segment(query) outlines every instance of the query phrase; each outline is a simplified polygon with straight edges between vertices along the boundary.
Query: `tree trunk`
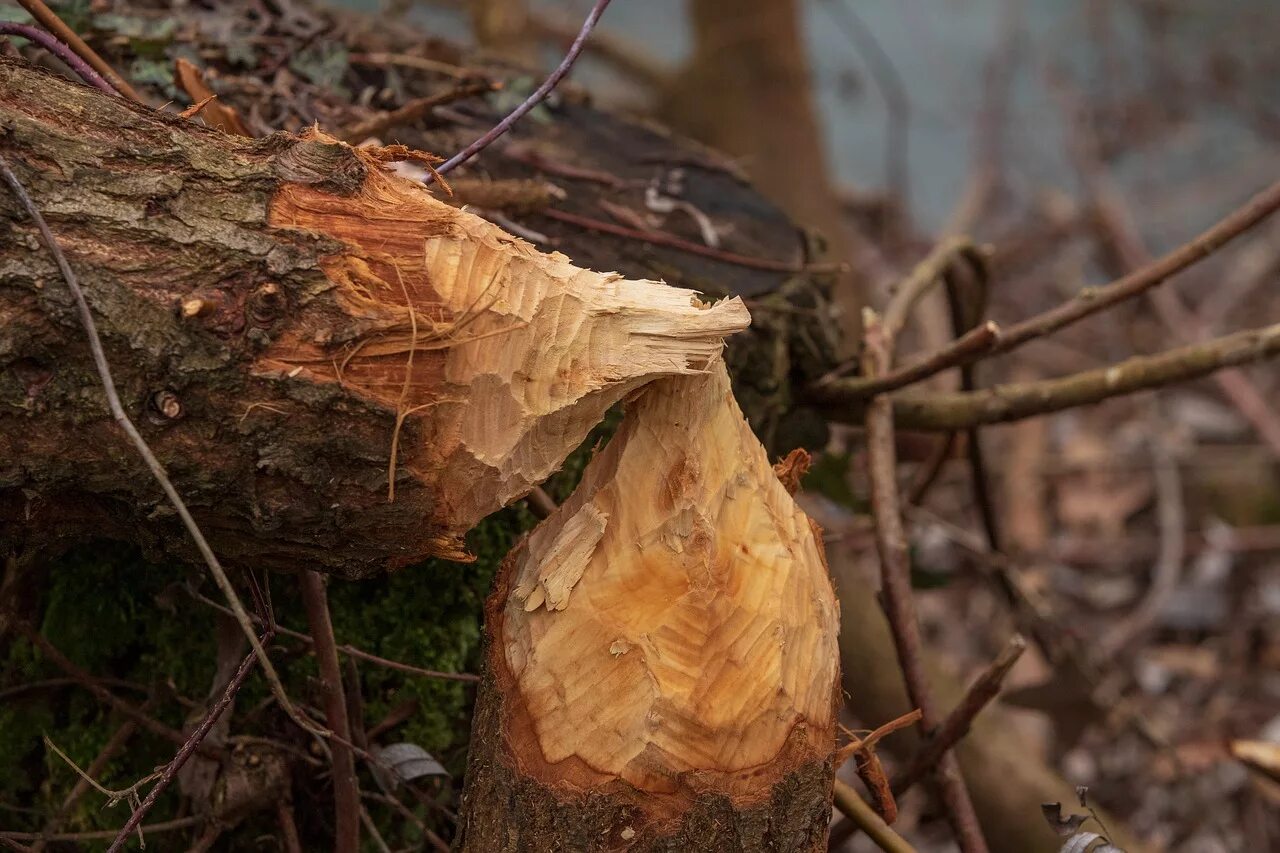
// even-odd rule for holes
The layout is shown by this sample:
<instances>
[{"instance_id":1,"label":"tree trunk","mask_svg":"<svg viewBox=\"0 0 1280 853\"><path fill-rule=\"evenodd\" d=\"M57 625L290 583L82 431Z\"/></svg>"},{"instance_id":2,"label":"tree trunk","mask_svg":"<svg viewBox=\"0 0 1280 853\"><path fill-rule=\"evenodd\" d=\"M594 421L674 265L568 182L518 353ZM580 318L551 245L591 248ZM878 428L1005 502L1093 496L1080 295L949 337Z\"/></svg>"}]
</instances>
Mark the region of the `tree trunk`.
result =
<instances>
[{"instance_id":1,"label":"tree trunk","mask_svg":"<svg viewBox=\"0 0 1280 853\"><path fill-rule=\"evenodd\" d=\"M562 255L545 255L483 220L439 202L424 187L384 171L383 160L411 156L391 149L353 149L317 133L245 141L116 99L0 57L0 148L47 217L93 307L121 397L220 555L232 564L321 570L359 578L435 555L465 560L461 536L481 517L518 498L556 469L614 403L656 377L701 372L749 317L739 299L704 307L686 290L578 269ZM2 193L0 241L0 551L46 548L95 535L141 540L155 553L191 554L162 495L110 417L65 283L13 196Z\"/></svg>"},{"instance_id":2,"label":"tree trunk","mask_svg":"<svg viewBox=\"0 0 1280 853\"><path fill-rule=\"evenodd\" d=\"M618 434L591 462L576 493L507 557L486 612L486 672L477 705L462 816L462 850L484 853L554 851L824 851L830 812L838 689L837 610L818 531L795 505L733 400L725 367L718 359L703 375L654 382L631 403Z\"/></svg>"}]
</instances>

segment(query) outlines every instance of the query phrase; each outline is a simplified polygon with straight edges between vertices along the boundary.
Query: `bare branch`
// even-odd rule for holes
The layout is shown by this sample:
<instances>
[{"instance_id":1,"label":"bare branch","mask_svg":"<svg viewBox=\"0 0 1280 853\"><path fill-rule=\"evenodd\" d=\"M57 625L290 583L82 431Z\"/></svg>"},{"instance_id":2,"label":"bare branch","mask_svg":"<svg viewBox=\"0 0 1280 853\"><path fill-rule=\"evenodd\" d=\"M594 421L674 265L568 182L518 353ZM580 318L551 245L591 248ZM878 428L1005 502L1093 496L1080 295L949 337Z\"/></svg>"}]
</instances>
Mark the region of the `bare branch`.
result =
<instances>
[{"instance_id":1,"label":"bare branch","mask_svg":"<svg viewBox=\"0 0 1280 853\"><path fill-rule=\"evenodd\" d=\"M353 753L349 745L351 729L323 576L313 570L304 570L299 574L302 597L314 643L313 648L319 665L327 724L334 734L331 752L332 776L334 792L335 829L334 850L338 853L355 853L359 850L361 809Z\"/></svg>"},{"instance_id":2,"label":"bare branch","mask_svg":"<svg viewBox=\"0 0 1280 853\"><path fill-rule=\"evenodd\" d=\"M1026 649L1027 643L1023 636L1014 634L996 659L969 688L960 702L916 753L898 779L893 781L893 794L900 797L933 768L942 755L958 743L968 731L974 719L998 693L1005 677Z\"/></svg>"},{"instance_id":3,"label":"bare branch","mask_svg":"<svg viewBox=\"0 0 1280 853\"><path fill-rule=\"evenodd\" d=\"M948 393L906 391L893 396L894 420L902 428L925 430L957 430L983 424L1007 422L1095 403L1109 398L1200 378L1223 368L1265 359L1280 354L1280 323L1272 326L1239 332L1204 343L1177 348L1155 355L1135 357L1113 365L1050 380L999 385L983 391ZM855 418L830 405L827 413L836 420L850 421Z\"/></svg>"},{"instance_id":4,"label":"bare branch","mask_svg":"<svg viewBox=\"0 0 1280 853\"><path fill-rule=\"evenodd\" d=\"M834 806L867 835L880 849L889 853L915 853L915 848L893 830L857 793L851 786L837 778L834 782Z\"/></svg>"},{"instance_id":5,"label":"bare branch","mask_svg":"<svg viewBox=\"0 0 1280 853\"><path fill-rule=\"evenodd\" d=\"M16 23L0 22L0 35L16 36L27 39L39 45L65 63L86 83L113 97L120 95L108 81L72 50L69 46L38 26Z\"/></svg>"},{"instance_id":6,"label":"bare branch","mask_svg":"<svg viewBox=\"0 0 1280 853\"><path fill-rule=\"evenodd\" d=\"M138 92L122 77L73 30L64 22L41 0L18 0L19 4L43 27L69 46L80 57L111 84L118 93L138 103L144 103Z\"/></svg>"},{"instance_id":7,"label":"bare branch","mask_svg":"<svg viewBox=\"0 0 1280 853\"><path fill-rule=\"evenodd\" d=\"M470 683L479 683L479 677L470 673L457 673L432 670L375 655L348 644L341 644L337 646L339 652L354 658L362 659L380 666L426 677ZM185 589L193 599L228 615L234 615L228 608L213 601L189 588ZM309 635L293 630L278 624L274 629L281 635L297 639L309 645L314 643L313 638ZM254 622L263 626L265 621L254 615Z\"/></svg>"},{"instance_id":8,"label":"bare branch","mask_svg":"<svg viewBox=\"0 0 1280 853\"><path fill-rule=\"evenodd\" d=\"M872 399L866 409L867 455L876 543L880 558L885 608L911 703L920 709L924 726L931 730L939 721L922 655L920 634L910 580L910 561L897 490L894 414L889 397L881 395ZM985 853L987 848L954 754L944 753L935 768L939 792L958 843L963 853ZM865 311L864 376L876 376L888 369L892 356L892 339L885 333L873 311Z\"/></svg>"},{"instance_id":9,"label":"bare branch","mask_svg":"<svg viewBox=\"0 0 1280 853\"><path fill-rule=\"evenodd\" d=\"M154 805L161 793L166 790L181 769L195 752L200 748L205 737L232 701L252 669L257 654L252 652L244 659L219 698L162 772L160 778L115 837L107 853L116 853L121 849L131 833L136 829L141 834L141 821ZM270 642L272 635L268 630L261 639L262 645Z\"/></svg>"},{"instance_id":10,"label":"bare branch","mask_svg":"<svg viewBox=\"0 0 1280 853\"><path fill-rule=\"evenodd\" d=\"M559 65L529 97L491 129L460 152L439 166L437 173L444 174L468 160L505 133L522 117L545 99L572 67L599 19L611 0L596 0L573 43ZM433 180L424 180L428 185Z\"/></svg>"},{"instance_id":11,"label":"bare branch","mask_svg":"<svg viewBox=\"0 0 1280 853\"><path fill-rule=\"evenodd\" d=\"M805 398L818 403L827 403L849 407L874 395L897 390L924 380L950 368L969 364L989 354L1001 341L1001 331L996 323L989 321L978 326L956 339L952 343L902 367L893 369L881 376L871 377L864 376L829 380L824 380L805 392Z\"/></svg>"},{"instance_id":12,"label":"bare branch","mask_svg":"<svg viewBox=\"0 0 1280 853\"><path fill-rule=\"evenodd\" d=\"M1002 339L995 352L1004 354L1035 338L1049 334L1118 303L1138 296L1212 254L1280 209L1280 181L1252 198L1245 204L1196 237L1162 257L1105 286L1085 289L1071 300L1043 313L1005 329Z\"/></svg>"}]
</instances>

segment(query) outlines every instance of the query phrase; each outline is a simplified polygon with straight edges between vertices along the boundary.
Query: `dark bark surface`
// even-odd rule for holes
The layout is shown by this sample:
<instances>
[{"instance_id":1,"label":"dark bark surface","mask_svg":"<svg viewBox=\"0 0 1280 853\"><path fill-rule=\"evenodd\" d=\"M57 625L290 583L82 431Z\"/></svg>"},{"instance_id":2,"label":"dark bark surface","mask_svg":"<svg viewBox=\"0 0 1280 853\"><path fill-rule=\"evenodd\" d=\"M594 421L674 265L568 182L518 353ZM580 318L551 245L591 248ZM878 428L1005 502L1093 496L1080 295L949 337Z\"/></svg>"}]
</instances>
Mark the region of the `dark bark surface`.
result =
<instances>
[{"instance_id":1,"label":"dark bark surface","mask_svg":"<svg viewBox=\"0 0 1280 853\"><path fill-rule=\"evenodd\" d=\"M336 343L357 339L365 327L342 308L321 265L342 246L321 234L270 226L271 202L287 184L343 199L359 190L367 166L348 149L283 134L247 141L114 99L11 60L0 60L0 148L43 211L89 295L125 407L166 467L217 551L230 564L293 569L300 566L361 578L432 554L461 556L457 529L431 521L443 512L430 484L401 473L394 503L386 500L387 465L397 412L335 383L317 384L255 369L255 362L274 342L301 335ZM0 196L0 551L51 550L94 536L142 542L152 556L194 556L160 491L112 422L66 287L15 198ZM720 291L766 295L805 278L747 269L648 244L579 231L564 234L557 245L591 263L639 275L680 269L679 284L721 282ZM565 105L566 120L541 130L542 150L572 159L572 144L600 153L635 130L624 156L624 178L634 180L658 161L682 162L707 155L655 131L605 119L585 106ZM752 222L753 253L802 262L798 235L785 219L727 172L693 166L692 198L719 191L724 207L713 212ZM769 362L750 373L762 387L744 407L773 433L788 407L780 396L797 359L787 337L793 321L785 311L761 317L742 359ZM494 156L489 178L528 175L527 164ZM805 358L821 363L827 345L809 338L802 342ZM423 441L407 421L400 441ZM591 194L608 189L586 181Z\"/></svg>"}]
</instances>

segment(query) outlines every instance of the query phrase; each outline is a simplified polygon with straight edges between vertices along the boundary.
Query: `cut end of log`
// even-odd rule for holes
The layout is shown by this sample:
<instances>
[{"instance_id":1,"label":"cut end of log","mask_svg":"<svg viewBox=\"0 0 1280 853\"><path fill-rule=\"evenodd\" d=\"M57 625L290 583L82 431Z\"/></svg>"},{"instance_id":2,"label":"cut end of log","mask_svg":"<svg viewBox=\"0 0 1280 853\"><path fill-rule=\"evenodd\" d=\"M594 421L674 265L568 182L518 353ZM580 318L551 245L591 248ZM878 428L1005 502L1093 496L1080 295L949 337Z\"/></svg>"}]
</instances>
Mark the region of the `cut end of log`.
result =
<instances>
[{"instance_id":1,"label":"cut end of log","mask_svg":"<svg viewBox=\"0 0 1280 853\"><path fill-rule=\"evenodd\" d=\"M521 796L519 808L560 810L567 825L555 831L558 847L532 834L507 847L496 839L520 818L507 814L486 816L472 795L466 849L648 849L657 844L692 844L661 849L818 849L827 827L838 677L837 610L817 530L795 504L733 400L724 364L717 360L705 373L654 382L631 401L621 430L589 466L578 490L509 557L489 605L489 679L484 690L494 731L475 730L471 773L493 775L496 766ZM594 812L603 841L588 844L578 834L582 812L605 808L609 816ZM737 836L773 839L773 846L714 846ZM715 802L718 829L699 823Z\"/></svg>"},{"instance_id":2,"label":"cut end of log","mask_svg":"<svg viewBox=\"0 0 1280 853\"><path fill-rule=\"evenodd\" d=\"M0 56L0 146L38 206L50 212L50 226L89 298L121 399L221 559L232 565L293 569L300 564L349 577L366 577L433 556L467 560L463 537L480 519L526 494L561 465L614 404L656 378L702 373L719 357L725 336L746 327L750 318L740 299L703 306L689 290L580 269L560 254L544 254L482 219L439 202L422 185L388 172L388 160L422 157L404 148L355 149L316 131L248 140L137 106ZM92 537L146 535L149 550L195 556L139 458L123 451L123 437L101 401L101 383L63 288L45 286L57 270L9 193L0 193L0 252L12 258L0 294L0 373L16 362L51 377L42 384L0 383L0 548L32 548ZM172 402L156 417L157 394Z\"/></svg>"},{"instance_id":3,"label":"cut end of log","mask_svg":"<svg viewBox=\"0 0 1280 853\"><path fill-rule=\"evenodd\" d=\"M262 374L304 375L312 383L337 383L376 404L396 411L398 425L418 429L413 441L400 440L395 472L436 486L432 521L460 536L481 518L521 496L549 476L616 402L656 377L700 373L720 357L725 336L746 328L751 318L739 297L708 306L690 291L578 268L561 254L546 254L485 220L440 202L425 187L386 171L376 152L354 149L366 173L353 195L342 195L326 185L328 168L308 176L309 163L323 164L335 140L312 131L290 157L290 182L276 195L270 214L273 226L326 235L342 245L321 263L343 313L357 321L340 341L328 334L327 306L295 324L290 333L276 340L257 365ZM320 149L314 158L296 150L306 145Z\"/></svg>"}]
</instances>

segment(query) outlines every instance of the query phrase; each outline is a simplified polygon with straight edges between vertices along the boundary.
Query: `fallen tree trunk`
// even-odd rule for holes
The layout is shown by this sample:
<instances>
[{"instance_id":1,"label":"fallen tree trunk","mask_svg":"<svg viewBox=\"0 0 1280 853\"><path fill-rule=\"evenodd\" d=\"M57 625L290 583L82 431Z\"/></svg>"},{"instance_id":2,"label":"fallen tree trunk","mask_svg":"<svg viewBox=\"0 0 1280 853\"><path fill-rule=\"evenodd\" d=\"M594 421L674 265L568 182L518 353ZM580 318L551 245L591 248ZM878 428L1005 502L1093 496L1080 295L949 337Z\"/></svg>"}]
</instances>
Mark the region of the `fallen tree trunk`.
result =
<instances>
[{"instance_id":1,"label":"fallen tree trunk","mask_svg":"<svg viewBox=\"0 0 1280 853\"><path fill-rule=\"evenodd\" d=\"M830 814L838 691L837 610L817 529L795 505L733 400L724 366L718 361L705 375L659 380L640 393L611 443L592 460L576 493L507 557L486 609L486 671L477 702L461 824L461 850L479 853L562 850L824 851Z\"/></svg>"},{"instance_id":2,"label":"fallen tree trunk","mask_svg":"<svg viewBox=\"0 0 1280 853\"><path fill-rule=\"evenodd\" d=\"M466 559L460 536L481 518L522 495L556 469L614 403L655 377L701 372L721 351L724 336L747 326L747 313L739 299L705 307L689 291L578 269L561 255L547 255L381 168L384 160L415 155L395 149L356 150L319 134L241 140L116 99L0 57L0 148L41 208L88 293L123 400L218 552L228 563L292 569L302 565L351 577L367 576L431 556ZM141 540L155 553L188 552L162 496L110 419L66 288L14 199L0 194L0 214L10 225L0 235L0 551L45 550L91 535Z\"/></svg>"}]
</instances>

